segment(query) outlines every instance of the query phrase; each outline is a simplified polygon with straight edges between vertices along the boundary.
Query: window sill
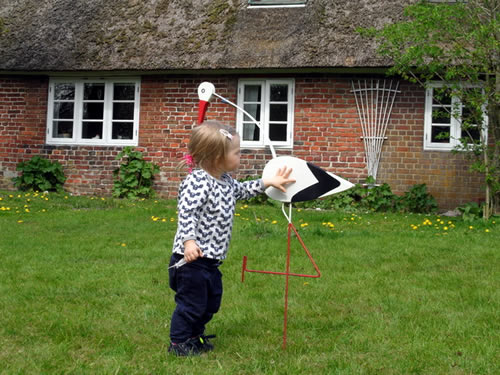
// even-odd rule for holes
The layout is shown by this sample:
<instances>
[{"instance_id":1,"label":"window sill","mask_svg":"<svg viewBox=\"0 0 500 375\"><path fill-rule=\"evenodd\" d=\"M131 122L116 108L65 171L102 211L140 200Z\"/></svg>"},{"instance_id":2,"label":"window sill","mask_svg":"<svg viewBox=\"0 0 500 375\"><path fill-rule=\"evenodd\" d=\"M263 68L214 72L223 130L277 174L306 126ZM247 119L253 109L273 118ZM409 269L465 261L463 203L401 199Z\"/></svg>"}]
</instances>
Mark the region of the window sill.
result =
<instances>
[{"instance_id":1,"label":"window sill","mask_svg":"<svg viewBox=\"0 0 500 375\"><path fill-rule=\"evenodd\" d=\"M109 142L105 143L101 142L77 142L59 141L55 141L51 140L46 142L46 145L57 146L90 146L113 147L117 147L134 146L134 147L138 146L138 142L136 141L124 142L125 141L117 142Z\"/></svg>"}]
</instances>

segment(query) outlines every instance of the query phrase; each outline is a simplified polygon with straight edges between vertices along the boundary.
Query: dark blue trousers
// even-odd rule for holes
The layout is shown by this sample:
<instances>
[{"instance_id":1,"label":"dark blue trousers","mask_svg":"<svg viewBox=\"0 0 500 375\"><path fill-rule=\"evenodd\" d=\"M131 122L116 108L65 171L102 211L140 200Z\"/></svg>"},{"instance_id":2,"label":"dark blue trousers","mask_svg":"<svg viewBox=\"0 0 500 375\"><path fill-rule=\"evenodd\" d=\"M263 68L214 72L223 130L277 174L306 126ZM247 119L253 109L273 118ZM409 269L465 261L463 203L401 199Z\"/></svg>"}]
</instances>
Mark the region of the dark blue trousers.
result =
<instances>
[{"instance_id":1,"label":"dark blue trousers","mask_svg":"<svg viewBox=\"0 0 500 375\"><path fill-rule=\"evenodd\" d=\"M215 260L204 258L200 258L195 261L187 264L179 268L173 268L169 269L169 279L170 287L176 292L175 297L176 307L171 318L170 335L171 341L175 343L180 343L204 333L206 324L210 321L215 313L219 310L221 302L223 289L222 286L222 274L218 268L221 263ZM170 261L170 266L176 263L183 256L177 254L173 254Z\"/></svg>"}]
</instances>

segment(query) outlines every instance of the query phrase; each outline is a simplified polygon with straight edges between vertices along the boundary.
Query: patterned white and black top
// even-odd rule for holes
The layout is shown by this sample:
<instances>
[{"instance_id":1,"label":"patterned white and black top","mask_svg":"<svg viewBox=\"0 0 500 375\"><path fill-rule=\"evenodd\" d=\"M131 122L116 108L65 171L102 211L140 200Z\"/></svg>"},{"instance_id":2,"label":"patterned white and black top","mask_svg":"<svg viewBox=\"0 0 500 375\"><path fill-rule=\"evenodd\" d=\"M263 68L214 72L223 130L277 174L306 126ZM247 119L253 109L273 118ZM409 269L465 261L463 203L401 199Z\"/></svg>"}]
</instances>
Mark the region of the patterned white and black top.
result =
<instances>
[{"instance_id":1,"label":"patterned white and black top","mask_svg":"<svg viewBox=\"0 0 500 375\"><path fill-rule=\"evenodd\" d=\"M173 247L173 253L183 254L185 241L194 239L206 258L222 260L226 258L232 232L234 214L237 200L250 198L264 191L264 186L261 179L251 181L239 182L227 174L223 174L220 179L216 179L202 169L196 169L181 183L178 196L178 225Z\"/></svg>"}]
</instances>

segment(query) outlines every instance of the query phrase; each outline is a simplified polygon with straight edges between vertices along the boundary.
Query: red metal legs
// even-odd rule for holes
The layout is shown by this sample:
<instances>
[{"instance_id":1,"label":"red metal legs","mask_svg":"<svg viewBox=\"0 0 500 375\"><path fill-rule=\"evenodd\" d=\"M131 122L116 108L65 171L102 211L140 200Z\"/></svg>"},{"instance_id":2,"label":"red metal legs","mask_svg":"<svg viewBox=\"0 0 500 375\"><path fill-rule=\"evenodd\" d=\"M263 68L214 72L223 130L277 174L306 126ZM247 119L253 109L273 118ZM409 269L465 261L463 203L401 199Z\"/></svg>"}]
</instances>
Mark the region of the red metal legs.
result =
<instances>
[{"instance_id":1,"label":"red metal legs","mask_svg":"<svg viewBox=\"0 0 500 375\"><path fill-rule=\"evenodd\" d=\"M284 318L283 341L283 349L286 349L287 330L288 304L289 276L312 278L319 278L321 275L319 269L306 246L301 238L294 225L290 222L288 225L287 254L286 265L286 272L281 272L257 270L252 270L247 268L247 256L243 256L242 273L242 282L244 282L245 272L260 273L275 275L285 275L285 295ZM292 230L295 234L299 242L306 253L316 272L314 275L291 273L290 269L291 239Z\"/></svg>"}]
</instances>

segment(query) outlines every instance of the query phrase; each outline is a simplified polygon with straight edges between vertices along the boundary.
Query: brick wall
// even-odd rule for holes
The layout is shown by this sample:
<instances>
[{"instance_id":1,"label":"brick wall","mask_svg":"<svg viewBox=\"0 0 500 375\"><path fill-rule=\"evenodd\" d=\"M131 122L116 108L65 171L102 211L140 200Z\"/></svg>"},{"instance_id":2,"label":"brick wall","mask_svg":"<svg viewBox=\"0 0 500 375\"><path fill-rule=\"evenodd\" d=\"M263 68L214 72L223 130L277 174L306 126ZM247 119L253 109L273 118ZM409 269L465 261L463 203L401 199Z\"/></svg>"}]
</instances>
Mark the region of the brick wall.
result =
<instances>
[{"instance_id":1,"label":"brick wall","mask_svg":"<svg viewBox=\"0 0 500 375\"><path fill-rule=\"evenodd\" d=\"M469 163L464 154L455 154L448 151L424 151L423 147L424 137L424 90L408 83L401 83L400 88L401 92L396 98L393 111L387 132L387 139L384 143L378 176L378 181L387 182L395 193L402 194L415 184L426 184L429 192L437 199L440 208L454 208L461 204L473 201L482 201L484 195L483 184L484 178L478 174L469 171Z\"/></svg>"},{"instance_id":2,"label":"brick wall","mask_svg":"<svg viewBox=\"0 0 500 375\"><path fill-rule=\"evenodd\" d=\"M121 147L81 146L45 146L48 77L14 77L0 77L0 189L13 189L11 178L17 175L15 168L20 161L29 160L34 154L61 161L68 179L64 187L69 191L79 194L110 195L112 186L112 171L120 165L115 156L121 151ZM360 125L354 96L351 91L351 77L339 76L296 76L294 150L277 150L278 155L292 154L344 177L355 183L364 181L367 175ZM379 171L378 182L388 182L395 193L403 193L416 183L426 183L442 208L451 208L465 202L476 201L482 197L482 178L468 172L468 164L462 155L454 155L448 152L435 152L423 151L423 131L424 91L416 86L404 83L400 86L401 92L396 99L383 150ZM198 102L197 87L204 79L213 82L219 94L236 103L237 76L192 78L165 76L143 76L142 81L139 150L144 152L145 158L159 165L161 172L156 179L155 188L161 197L173 197L186 171L179 171L175 168L185 152L191 128L196 123ZM260 175L265 162L271 158L269 150L243 150L239 177ZM207 119L217 119L232 125L237 113L233 107L216 100L208 106Z\"/></svg>"}]
</instances>

